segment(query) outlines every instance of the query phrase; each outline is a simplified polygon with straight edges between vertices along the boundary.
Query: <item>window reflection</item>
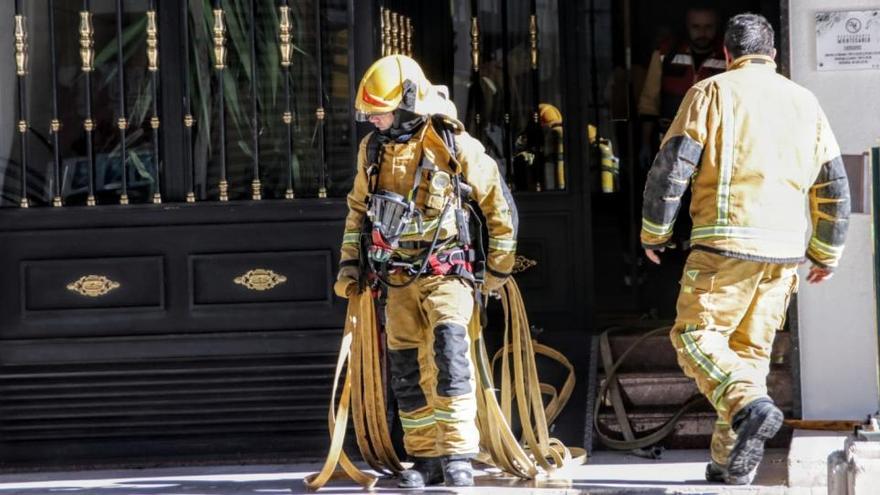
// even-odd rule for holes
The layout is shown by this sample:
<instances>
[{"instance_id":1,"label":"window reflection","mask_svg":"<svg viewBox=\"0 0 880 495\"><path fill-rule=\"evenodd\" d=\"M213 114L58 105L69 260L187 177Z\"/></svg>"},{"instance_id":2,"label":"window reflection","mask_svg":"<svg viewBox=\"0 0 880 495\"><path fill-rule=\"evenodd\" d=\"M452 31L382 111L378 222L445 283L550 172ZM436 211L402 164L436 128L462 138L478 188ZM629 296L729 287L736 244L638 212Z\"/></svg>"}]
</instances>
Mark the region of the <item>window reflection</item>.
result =
<instances>
[{"instance_id":1,"label":"window reflection","mask_svg":"<svg viewBox=\"0 0 880 495\"><path fill-rule=\"evenodd\" d=\"M84 127L86 85L79 54L79 2L57 2L54 10L56 47L60 161L60 192L65 204L85 204L89 189L89 168ZM93 15L95 58L95 69L92 73L92 117L94 121L95 193L99 204L117 204L121 192L122 162L120 139L117 123L120 96L117 79L116 13L114 0L96 0L91 3ZM28 32L29 72L26 80L28 135L27 197L33 206L50 205L55 190L54 158L50 123L53 118L48 2L23 2ZM128 194L132 202L147 202L156 188L156 166L151 145L151 83L148 75L145 49L147 0L125 1L123 24L126 81L125 96L128 121L126 160L128 171ZM0 176L3 206L17 206L21 197L21 153L16 112L8 111L0 123ZM0 19L0 67L14 68L13 17L11 11ZM15 70L5 70L0 73L0 86L10 89L2 92L2 107L17 110L18 100Z\"/></svg>"},{"instance_id":2,"label":"window reflection","mask_svg":"<svg viewBox=\"0 0 880 495\"><path fill-rule=\"evenodd\" d=\"M537 71L532 69L531 12L528 2L504 2L496 0L478 2L479 46L479 72L471 71L472 14L471 1L455 0L453 23L455 45L454 98L467 129L486 146L488 153L496 159L509 184L519 191L535 191L565 189L564 152L562 148L561 103L558 14L557 0L538 0L535 14L537 31Z\"/></svg>"},{"instance_id":3,"label":"window reflection","mask_svg":"<svg viewBox=\"0 0 880 495\"><path fill-rule=\"evenodd\" d=\"M125 168L130 203L150 203L160 186L159 165L153 146L153 106L162 85L182 86L181 75L158 70L159 85L154 87L147 60L147 16L150 0L125 0L122 27L125 87L121 96L118 81L116 0L91 0L95 65L87 85L80 56L80 1L56 0L53 8L58 111L53 113L49 2L23 2L28 34L29 74L26 80L28 133L27 196L32 206L50 206L57 190L65 205L84 205L93 185L97 204L119 204ZM324 107L326 118L327 187L330 196L345 196L353 177L349 60L350 4L345 0L290 2L294 51L287 90L280 62L278 0L256 0L255 17L257 72L255 77L250 64L250 0L223 0L227 18L227 69L224 74L226 111L226 144L230 199L250 199L253 176L253 105L259 109L259 165L264 199L285 198L291 169L297 198L317 197L321 165L315 137L317 107ZM217 158L219 138L215 74L213 69L212 0L189 0L190 87L195 131L192 147L196 197L201 200L217 200L220 169ZM6 111L0 125L0 206L18 206L23 194L14 33L14 14L10 8L0 19L0 80L0 104ZM317 90L315 5L321 5L324 91ZM89 149L85 127L87 87L91 101L94 178L90 179ZM127 121L125 167L118 124L120 98L124 98ZM56 182L53 139L49 126L55 116L60 123L58 178ZM291 107L292 154L288 155L287 126L284 120L288 93ZM174 171L190 165L180 156L180 162L168 164ZM159 32L159 52L176 47L163 43L163 32ZM250 94L256 84L256 103ZM163 198L167 201L181 201L185 198Z\"/></svg>"},{"instance_id":4,"label":"window reflection","mask_svg":"<svg viewBox=\"0 0 880 495\"><path fill-rule=\"evenodd\" d=\"M257 105L260 114L259 133L261 179L264 199L284 198L288 183L288 170L292 169L295 194L299 198L315 197L319 188L320 160L316 136L316 109L320 106L317 87L315 2L289 2L294 51L289 74L281 67L278 46L278 17L277 0L257 1L256 20L257 78L253 78L250 63L249 46L250 0L226 0L224 4L228 27L228 49L225 79L227 179L230 199L250 199L253 176L252 101L251 84L257 84ZM321 1L324 84L321 103L327 116L325 141L329 172L328 189L331 196L344 196L350 186L354 171L351 161L351 125L348 64L348 4L343 0ZM194 145L197 195L202 199L215 199L219 194L220 168L217 151L221 138L217 123L218 106L212 56L206 48L212 46L213 17L209 0L196 0L190 5L193 25L191 44L193 69L191 80L195 110L201 118ZM283 120L288 94L284 77L289 77L289 95L292 112L292 155L288 156L287 129Z\"/></svg>"}]
</instances>

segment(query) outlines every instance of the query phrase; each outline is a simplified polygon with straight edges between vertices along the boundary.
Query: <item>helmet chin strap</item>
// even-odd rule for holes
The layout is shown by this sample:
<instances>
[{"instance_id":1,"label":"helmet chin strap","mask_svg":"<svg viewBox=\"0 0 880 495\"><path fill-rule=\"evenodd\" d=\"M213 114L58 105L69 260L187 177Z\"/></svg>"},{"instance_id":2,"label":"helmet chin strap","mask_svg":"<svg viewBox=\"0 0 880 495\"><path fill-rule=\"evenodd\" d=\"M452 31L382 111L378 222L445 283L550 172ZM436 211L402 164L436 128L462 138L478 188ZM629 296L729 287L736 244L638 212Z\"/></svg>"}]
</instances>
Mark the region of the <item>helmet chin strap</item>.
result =
<instances>
[{"instance_id":1,"label":"helmet chin strap","mask_svg":"<svg viewBox=\"0 0 880 495\"><path fill-rule=\"evenodd\" d=\"M380 139L386 142L391 141L405 142L409 140L427 120L426 116L421 116L399 107L394 113L394 121L390 128L383 131L378 131Z\"/></svg>"}]
</instances>

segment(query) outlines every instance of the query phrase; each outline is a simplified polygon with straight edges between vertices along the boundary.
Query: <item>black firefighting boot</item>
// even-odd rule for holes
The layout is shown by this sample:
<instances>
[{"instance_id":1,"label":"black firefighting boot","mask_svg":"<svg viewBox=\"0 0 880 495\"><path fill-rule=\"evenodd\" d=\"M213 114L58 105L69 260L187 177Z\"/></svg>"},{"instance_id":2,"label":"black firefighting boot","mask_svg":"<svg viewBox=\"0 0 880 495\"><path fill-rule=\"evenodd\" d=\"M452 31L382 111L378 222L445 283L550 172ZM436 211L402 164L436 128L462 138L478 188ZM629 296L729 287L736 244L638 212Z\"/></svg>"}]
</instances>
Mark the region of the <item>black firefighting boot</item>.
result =
<instances>
[{"instance_id":1,"label":"black firefighting boot","mask_svg":"<svg viewBox=\"0 0 880 495\"><path fill-rule=\"evenodd\" d=\"M710 482L723 483L725 482L727 474L727 469L723 466L718 464L714 461L707 464L705 474L705 479Z\"/></svg>"},{"instance_id":2,"label":"black firefighting boot","mask_svg":"<svg viewBox=\"0 0 880 495\"><path fill-rule=\"evenodd\" d=\"M765 442L773 437L781 427L784 417L782 413L769 398L762 398L753 401L735 415L731 423L731 427L737 434L737 440L730 454L728 464L727 483L742 485L751 483L757 468L763 457Z\"/></svg>"},{"instance_id":3,"label":"black firefighting boot","mask_svg":"<svg viewBox=\"0 0 880 495\"><path fill-rule=\"evenodd\" d=\"M429 485L434 485L443 482L444 476L441 459L437 457L428 457L426 458L415 458L413 465L410 469L405 470L400 473L400 480L397 487L410 489L419 488L423 488Z\"/></svg>"},{"instance_id":4,"label":"black firefighting boot","mask_svg":"<svg viewBox=\"0 0 880 495\"><path fill-rule=\"evenodd\" d=\"M474 485L474 480L473 469L469 458L463 457L450 456L443 459L443 474L446 486L455 487L465 487Z\"/></svg>"}]
</instances>

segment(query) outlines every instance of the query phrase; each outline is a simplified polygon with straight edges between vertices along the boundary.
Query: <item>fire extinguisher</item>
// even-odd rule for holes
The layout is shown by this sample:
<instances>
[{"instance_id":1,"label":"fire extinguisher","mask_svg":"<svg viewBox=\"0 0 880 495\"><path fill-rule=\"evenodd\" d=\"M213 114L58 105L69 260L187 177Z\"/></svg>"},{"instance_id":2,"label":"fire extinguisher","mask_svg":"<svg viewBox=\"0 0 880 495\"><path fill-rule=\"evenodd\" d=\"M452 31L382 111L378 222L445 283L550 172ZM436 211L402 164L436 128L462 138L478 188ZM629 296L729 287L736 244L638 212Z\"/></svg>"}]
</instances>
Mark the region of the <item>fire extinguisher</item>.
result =
<instances>
[{"instance_id":1,"label":"fire extinguisher","mask_svg":"<svg viewBox=\"0 0 880 495\"><path fill-rule=\"evenodd\" d=\"M596 127L592 125L588 125L588 132L589 142L593 145L597 147L601 166L600 168L601 186L603 193L616 193L619 189L619 159L614 155L613 146L610 140L598 136Z\"/></svg>"}]
</instances>

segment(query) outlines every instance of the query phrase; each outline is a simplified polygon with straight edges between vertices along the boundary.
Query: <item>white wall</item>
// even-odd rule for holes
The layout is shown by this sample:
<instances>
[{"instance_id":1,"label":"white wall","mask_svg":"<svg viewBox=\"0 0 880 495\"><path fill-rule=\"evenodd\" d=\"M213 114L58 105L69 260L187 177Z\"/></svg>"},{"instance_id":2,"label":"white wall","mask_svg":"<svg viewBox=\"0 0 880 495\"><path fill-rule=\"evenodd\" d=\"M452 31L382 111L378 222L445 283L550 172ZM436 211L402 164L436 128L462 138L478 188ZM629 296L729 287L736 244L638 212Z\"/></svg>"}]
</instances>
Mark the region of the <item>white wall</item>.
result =
<instances>
[{"instance_id":1,"label":"white wall","mask_svg":"<svg viewBox=\"0 0 880 495\"><path fill-rule=\"evenodd\" d=\"M816 286L806 283L807 264L801 268L801 285L798 302L802 397L804 419L859 419L878 410L877 358L878 346L874 303L871 219L869 215L859 214L852 216L846 251L834 277L829 281Z\"/></svg>"},{"instance_id":2,"label":"white wall","mask_svg":"<svg viewBox=\"0 0 880 495\"><path fill-rule=\"evenodd\" d=\"M799 295L799 327L803 413L806 419L857 419L877 411L880 406L880 392L878 388L878 334L873 281L873 246L870 215L853 214L846 250L840 267L832 280L817 287L802 283ZM811 90L819 99L830 121L844 154L860 154L876 144L880 135L880 70L816 72L815 15L817 11L842 10L880 10L880 0L790 0L791 65L792 79Z\"/></svg>"}]
</instances>

